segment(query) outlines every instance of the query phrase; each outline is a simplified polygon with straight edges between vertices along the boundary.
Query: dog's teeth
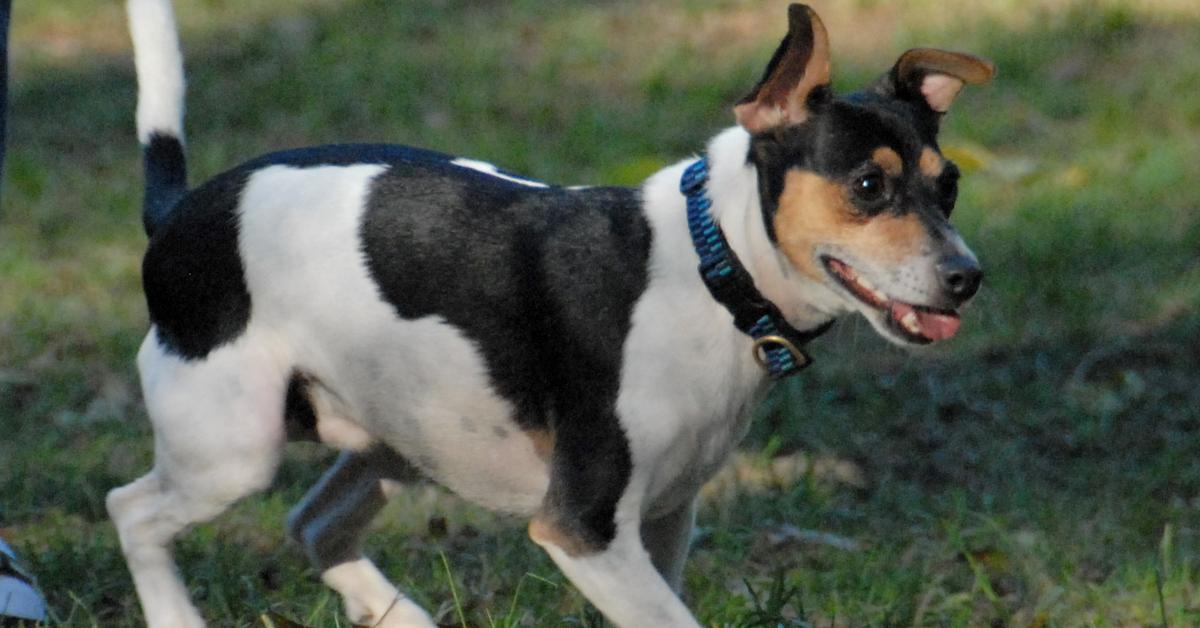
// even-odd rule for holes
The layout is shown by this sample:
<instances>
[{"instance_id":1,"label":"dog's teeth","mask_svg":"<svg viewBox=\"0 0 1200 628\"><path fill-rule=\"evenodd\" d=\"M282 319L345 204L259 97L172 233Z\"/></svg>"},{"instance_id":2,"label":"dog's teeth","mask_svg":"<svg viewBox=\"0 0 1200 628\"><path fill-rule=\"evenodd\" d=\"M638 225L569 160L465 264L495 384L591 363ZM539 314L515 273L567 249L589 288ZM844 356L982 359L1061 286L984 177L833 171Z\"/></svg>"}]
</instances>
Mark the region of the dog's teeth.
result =
<instances>
[{"instance_id":1,"label":"dog's teeth","mask_svg":"<svg viewBox=\"0 0 1200 628\"><path fill-rule=\"evenodd\" d=\"M871 295L874 299L880 303L886 303L888 299L887 295L876 287L866 279L862 277L858 277L856 280L858 284L867 294Z\"/></svg>"},{"instance_id":2,"label":"dog's teeth","mask_svg":"<svg viewBox=\"0 0 1200 628\"><path fill-rule=\"evenodd\" d=\"M901 324L905 327L906 330L917 335L921 331L917 316L915 312L909 312L900 319Z\"/></svg>"}]
</instances>

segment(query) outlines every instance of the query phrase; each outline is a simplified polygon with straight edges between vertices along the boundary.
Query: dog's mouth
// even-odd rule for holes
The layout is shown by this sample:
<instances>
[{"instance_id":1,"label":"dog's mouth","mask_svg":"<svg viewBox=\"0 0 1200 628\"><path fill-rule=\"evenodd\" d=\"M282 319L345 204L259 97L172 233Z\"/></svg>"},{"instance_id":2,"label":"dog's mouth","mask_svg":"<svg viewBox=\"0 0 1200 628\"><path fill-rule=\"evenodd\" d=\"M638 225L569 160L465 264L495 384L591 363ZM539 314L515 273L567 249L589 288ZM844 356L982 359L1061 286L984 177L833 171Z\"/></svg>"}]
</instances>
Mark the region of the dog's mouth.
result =
<instances>
[{"instance_id":1,"label":"dog's mouth","mask_svg":"<svg viewBox=\"0 0 1200 628\"><path fill-rule=\"evenodd\" d=\"M916 344L925 344L950 338L956 334L961 324L960 317L956 311L908 303L891 298L864 278L848 264L830 256L823 256L821 260L829 274L854 297L875 311L882 315L888 329L903 340Z\"/></svg>"}]
</instances>

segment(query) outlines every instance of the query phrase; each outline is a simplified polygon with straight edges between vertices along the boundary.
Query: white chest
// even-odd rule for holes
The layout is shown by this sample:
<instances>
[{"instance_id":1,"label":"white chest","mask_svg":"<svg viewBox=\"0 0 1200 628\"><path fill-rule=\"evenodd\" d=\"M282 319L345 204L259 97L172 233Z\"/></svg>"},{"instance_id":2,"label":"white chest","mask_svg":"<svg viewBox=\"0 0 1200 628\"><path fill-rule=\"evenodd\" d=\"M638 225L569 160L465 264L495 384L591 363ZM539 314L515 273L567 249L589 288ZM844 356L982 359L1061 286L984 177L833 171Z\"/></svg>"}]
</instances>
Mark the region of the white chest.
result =
<instances>
[{"instance_id":1,"label":"white chest","mask_svg":"<svg viewBox=\"0 0 1200 628\"><path fill-rule=\"evenodd\" d=\"M753 408L766 390L767 379L749 354L749 340L733 327L730 314L696 291L650 290L637 307L627 343L618 412L629 440L634 465L632 482L641 484L647 513L667 512L688 498L722 466L744 436ZM680 323L680 312L686 312L686 325Z\"/></svg>"}]
</instances>

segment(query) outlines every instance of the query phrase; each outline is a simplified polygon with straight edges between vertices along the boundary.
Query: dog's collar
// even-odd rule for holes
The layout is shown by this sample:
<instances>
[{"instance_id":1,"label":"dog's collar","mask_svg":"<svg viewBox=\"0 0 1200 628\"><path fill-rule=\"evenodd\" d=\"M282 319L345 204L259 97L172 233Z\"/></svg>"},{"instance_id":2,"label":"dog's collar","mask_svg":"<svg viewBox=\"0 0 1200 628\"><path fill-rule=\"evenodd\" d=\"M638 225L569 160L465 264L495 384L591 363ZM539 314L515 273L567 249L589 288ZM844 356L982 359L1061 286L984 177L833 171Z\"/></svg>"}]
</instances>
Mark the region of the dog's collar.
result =
<instances>
[{"instance_id":1,"label":"dog's collar","mask_svg":"<svg viewBox=\"0 0 1200 628\"><path fill-rule=\"evenodd\" d=\"M714 298L733 314L735 327L754 339L754 359L776 379L798 373L812 363L812 359L802 347L828 330L832 321L808 331L797 330L786 321L777 306L765 298L756 287L753 279L728 244L721 229L712 218L710 210L712 203L707 193L708 169L707 159L703 156L687 168L681 178L680 189L687 199L687 220L694 247L700 258L699 271L706 286Z\"/></svg>"}]
</instances>

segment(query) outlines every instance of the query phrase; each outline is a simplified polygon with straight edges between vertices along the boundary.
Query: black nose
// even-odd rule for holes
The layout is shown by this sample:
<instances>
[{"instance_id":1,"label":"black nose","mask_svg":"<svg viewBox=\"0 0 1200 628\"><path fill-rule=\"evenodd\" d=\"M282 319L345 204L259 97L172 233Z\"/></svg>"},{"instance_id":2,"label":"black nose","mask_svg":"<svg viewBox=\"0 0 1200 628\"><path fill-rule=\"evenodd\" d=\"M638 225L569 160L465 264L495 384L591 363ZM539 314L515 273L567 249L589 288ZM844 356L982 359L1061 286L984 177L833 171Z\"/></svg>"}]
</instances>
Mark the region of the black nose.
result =
<instances>
[{"instance_id":1,"label":"black nose","mask_svg":"<svg viewBox=\"0 0 1200 628\"><path fill-rule=\"evenodd\" d=\"M973 296L977 291L982 280L983 274L977 262L972 258L960 255L954 255L941 258L936 267L940 284L946 295L959 302L965 301Z\"/></svg>"}]
</instances>

